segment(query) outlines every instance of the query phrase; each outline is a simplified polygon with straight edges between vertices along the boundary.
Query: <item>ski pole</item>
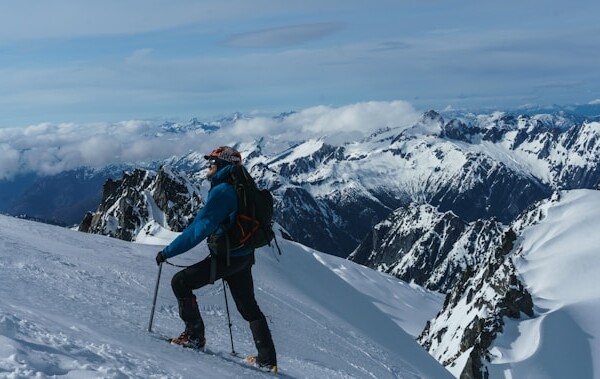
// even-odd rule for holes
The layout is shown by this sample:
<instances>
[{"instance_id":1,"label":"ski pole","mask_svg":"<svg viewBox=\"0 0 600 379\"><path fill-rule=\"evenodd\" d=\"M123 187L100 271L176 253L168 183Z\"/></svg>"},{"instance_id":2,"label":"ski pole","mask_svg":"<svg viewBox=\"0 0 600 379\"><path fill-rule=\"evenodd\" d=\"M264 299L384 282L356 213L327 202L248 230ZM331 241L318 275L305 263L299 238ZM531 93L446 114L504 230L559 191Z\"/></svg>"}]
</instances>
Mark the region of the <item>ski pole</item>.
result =
<instances>
[{"instance_id":1,"label":"ski pole","mask_svg":"<svg viewBox=\"0 0 600 379\"><path fill-rule=\"evenodd\" d=\"M162 268L162 263L160 263L158 271L158 275L156 283L153 301L150 318L148 329L148 332L152 333L152 327L155 310L156 303L160 280Z\"/></svg>"},{"instance_id":2,"label":"ski pole","mask_svg":"<svg viewBox=\"0 0 600 379\"><path fill-rule=\"evenodd\" d=\"M230 333L231 349L232 349L231 354L232 355L236 356L237 354L234 349L234 346L232 334L232 326L229 309L228 305L228 301L224 278L222 281L223 285L224 295L228 321L229 333Z\"/></svg>"}]
</instances>

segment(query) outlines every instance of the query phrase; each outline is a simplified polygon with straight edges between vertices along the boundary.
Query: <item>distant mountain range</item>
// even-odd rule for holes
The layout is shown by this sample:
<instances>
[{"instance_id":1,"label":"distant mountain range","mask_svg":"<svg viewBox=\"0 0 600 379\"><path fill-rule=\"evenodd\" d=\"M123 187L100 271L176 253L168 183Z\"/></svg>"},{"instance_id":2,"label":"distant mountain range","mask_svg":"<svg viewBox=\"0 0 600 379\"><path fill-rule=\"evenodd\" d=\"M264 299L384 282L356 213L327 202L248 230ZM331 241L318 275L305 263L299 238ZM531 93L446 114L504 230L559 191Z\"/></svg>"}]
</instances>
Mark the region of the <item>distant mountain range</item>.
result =
<instances>
[{"instance_id":1,"label":"distant mountain range","mask_svg":"<svg viewBox=\"0 0 600 379\"><path fill-rule=\"evenodd\" d=\"M586 114L572 113L584 109L589 114L600 106L553 108L553 112L530 115L501 112L481 115L453 112L441 114L434 111L425 112L421 119L410 127L382 129L363 139L333 146L326 138L279 142L279 148L273 148L278 136L266 136L254 143L237 146L245 156L245 162L260 184L273 190L277 201L275 218L295 239L304 244L338 256L349 256L375 225L383 220L395 210L413 203L431 205L443 212L450 211L466 222L493 217L503 223L509 222L532 203L550 195L554 189L595 188L600 184L598 123L586 121ZM45 177L30 175L18 177L10 182L0 180L0 189L4 194L0 210L4 213L42 218L64 224L78 224L87 211L95 211L101 200L101 185L109 178L119 181L123 173L139 168L155 171L164 164L179 170L198 185L202 185L204 165L202 153L195 152L158 162L112 166L99 169L83 168ZM207 124L194 119L184 124L164 122L161 128L166 134L194 130L204 133L213 133L224 125L248 118L239 113ZM273 153L263 153L266 144ZM289 117L290 113L276 116L280 118Z\"/></svg>"}]
</instances>

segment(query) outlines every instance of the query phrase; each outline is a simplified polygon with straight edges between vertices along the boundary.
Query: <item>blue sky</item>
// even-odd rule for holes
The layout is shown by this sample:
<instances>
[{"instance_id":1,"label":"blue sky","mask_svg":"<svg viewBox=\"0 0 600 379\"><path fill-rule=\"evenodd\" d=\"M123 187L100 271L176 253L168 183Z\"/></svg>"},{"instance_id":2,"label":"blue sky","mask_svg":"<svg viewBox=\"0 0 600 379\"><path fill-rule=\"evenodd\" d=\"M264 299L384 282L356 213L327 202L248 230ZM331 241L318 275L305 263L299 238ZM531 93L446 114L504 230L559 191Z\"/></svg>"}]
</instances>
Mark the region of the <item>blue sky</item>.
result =
<instances>
[{"instance_id":1,"label":"blue sky","mask_svg":"<svg viewBox=\"0 0 600 379\"><path fill-rule=\"evenodd\" d=\"M406 101L418 109L513 107L528 104L583 104L600 99L600 0L503 1L499 2L462 0L326 1L237 0L227 1L129 1L107 0L95 2L76 0L30 1L0 1L0 128L29 126L47 122L92 123L154 118L209 119L234 112L275 113L323 105L335 107L370 101Z\"/></svg>"}]
</instances>

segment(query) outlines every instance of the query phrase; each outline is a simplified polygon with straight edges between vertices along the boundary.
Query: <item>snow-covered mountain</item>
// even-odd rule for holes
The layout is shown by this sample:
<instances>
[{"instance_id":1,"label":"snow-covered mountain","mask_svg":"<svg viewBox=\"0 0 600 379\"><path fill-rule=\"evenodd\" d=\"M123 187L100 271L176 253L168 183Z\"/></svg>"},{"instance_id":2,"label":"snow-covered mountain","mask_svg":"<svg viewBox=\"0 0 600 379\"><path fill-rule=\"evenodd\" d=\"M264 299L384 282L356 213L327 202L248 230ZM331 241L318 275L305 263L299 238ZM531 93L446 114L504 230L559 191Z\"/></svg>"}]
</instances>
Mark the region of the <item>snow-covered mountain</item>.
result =
<instances>
[{"instance_id":1,"label":"snow-covered mountain","mask_svg":"<svg viewBox=\"0 0 600 379\"><path fill-rule=\"evenodd\" d=\"M271 320L283 372L291 377L445 377L442 371L415 347L415 337L457 377L488 378L599 378L600 329L596 321L600 303L597 288L600 269L599 234L600 191L580 190L557 193L527 210L490 242L478 265L467 266L442 303L440 295L339 258L317 252L293 242L280 239L284 254L280 257L266 248L258 252L255 274L258 299ZM265 376L217 357L203 356L166 345L145 332L156 273L153 257L159 246L139 245L0 215L0 266L3 272L0 289L0 375L20 377L62 375L96 377L189 377L201 370L203 377ZM209 342L215 350L230 351L222 290L217 286L198 291L201 307L209 326ZM154 329L157 334L177 334L180 328L175 302L165 280L176 269L164 268ZM234 337L237 351L252 352L252 342L244 321L233 311ZM419 206L422 224L454 215ZM191 264L207 253L206 246L201 245L174 263ZM462 252L465 263L469 253Z\"/></svg>"},{"instance_id":2,"label":"snow-covered mountain","mask_svg":"<svg viewBox=\"0 0 600 379\"><path fill-rule=\"evenodd\" d=\"M87 213L78 228L79 231L105 235L128 241L135 241L144 236L155 236L168 231L181 232L189 225L203 204L202 190L198 185L190 181L187 176L168 166L161 166L157 173L147 170L137 169L129 173L124 173L122 179L115 181L108 179L103 187L102 200L96 211Z\"/></svg>"},{"instance_id":3,"label":"snow-covered mountain","mask_svg":"<svg viewBox=\"0 0 600 379\"><path fill-rule=\"evenodd\" d=\"M349 257L353 261L383 272L389 273L408 282L412 281L427 288L445 293L454 287L462 278L466 270L476 271L482 266L489 265L488 252L494 250L497 244L496 237L502 234L504 226L493 219L467 223L451 212L441 212L429 204L412 204L407 207L398 209L382 222L377 224Z\"/></svg>"},{"instance_id":4,"label":"snow-covered mountain","mask_svg":"<svg viewBox=\"0 0 600 379\"><path fill-rule=\"evenodd\" d=\"M600 226L594 215L600 205L600 192L580 190L555 194L547 200L532 206L509 225L503 225L494 220L482 220L466 223L450 212L442 212L429 205L414 205L395 211L388 219L377 225L350 258L374 268L447 293L443 308L427 326L418 341L458 377L471 378L523 377L562 378L567 377L592 378L597 363L586 359L599 349L593 344L582 346L580 329L595 330L582 315L574 324L569 315L555 315L575 334L567 339L577 341L584 364L573 363L578 359L564 352L570 358L554 357L563 349L556 339L558 323L545 329L546 335L541 335L539 318L558 311L563 302L571 303L597 285L594 278L600 268L598 258L590 256L589 249L596 250L600 242L594 231ZM562 286L563 280L568 289L561 289L558 301L550 301L554 309L546 310L546 303L558 296L546 290L543 297L535 295L536 288ZM585 298L576 308L598 308L599 298L594 294ZM531 283L522 267L536 271L536 283ZM537 243L526 240L534 227ZM580 281L579 270L569 269L573 266L586 268ZM581 262L572 261L573 257L586 256ZM529 253L541 260L530 262ZM545 254L546 249L557 254L551 257ZM556 276L563 278L556 285L553 280ZM545 264L543 260L553 260L552 266Z\"/></svg>"},{"instance_id":5,"label":"snow-covered mountain","mask_svg":"<svg viewBox=\"0 0 600 379\"><path fill-rule=\"evenodd\" d=\"M524 377L547 378L599 378L600 328L595 320L600 304L597 288L600 269L600 257L597 252L600 241L598 215L600 208L600 191L578 190L558 193L528 209L500 234L488 252L480 252L479 258L486 264L466 268L459 282L448 291L442 310L427 325L418 341L458 377L473 378L519 378Z\"/></svg>"},{"instance_id":6,"label":"snow-covered mountain","mask_svg":"<svg viewBox=\"0 0 600 379\"><path fill-rule=\"evenodd\" d=\"M198 378L264 378L273 376L245 366L228 354L231 350L223 290L220 283L196 291L207 328L208 347L223 356L206 355L166 344L159 336L180 334L182 326L169 282L176 269L166 265L162 271L152 334L147 331L157 273L154 255L161 247L128 242L0 215L0 378ZM427 319L433 317L441 305L440 295L336 257L321 253L293 242L280 239L283 256L276 255L267 248L258 250L254 274L257 299L268 318L278 352L279 376L286 378L451 378L450 374L417 344L415 339ZM242 355L255 353L248 326L235 309L231 309L234 349ZM208 254L206 244L201 244L190 252L173 259L173 263L190 265Z\"/></svg>"},{"instance_id":7,"label":"snow-covered mountain","mask_svg":"<svg viewBox=\"0 0 600 379\"><path fill-rule=\"evenodd\" d=\"M533 202L549 196L554 188L596 188L600 182L600 122L567 125L569 120L541 115L533 117L496 114L476 118L474 123L457 119L446 121L436 112L426 112L419 121L408 128L389 128L381 130L362 140L333 145L325 138L308 140L278 152L271 153L265 147L270 140L266 139L249 146L239 146L246 155L254 158L247 161L250 166L260 165L260 176L279 198L276 219L300 242L343 257L356 247L374 224L382 220L395 209L413 203L436 205L442 212L451 211L467 222L493 217L502 222L510 222Z\"/></svg>"},{"instance_id":8,"label":"snow-covered mountain","mask_svg":"<svg viewBox=\"0 0 600 379\"><path fill-rule=\"evenodd\" d=\"M167 134L177 134L190 132L203 134L215 132L225 126L233 124L239 120L248 119L248 117L239 112L235 112L235 113L217 120L208 122L202 121L195 117L185 122L164 121L160 126L161 132Z\"/></svg>"},{"instance_id":9,"label":"snow-covered mountain","mask_svg":"<svg viewBox=\"0 0 600 379\"><path fill-rule=\"evenodd\" d=\"M599 154L600 144L600 122L566 125L564 119L557 125L554 118L542 116L533 117L496 114L477 118L475 125L455 118L447 122L436 112L428 112L411 128L392 128L381 130L362 140L333 146L324 139L307 141L261 161L265 165L279 199L278 221L296 238L303 243L336 254L343 255L358 244L374 224L382 220L395 209L413 203L433 205L443 212L451 211L467 222L494 217L501 222L509 222L532 203L550 195L553 188L596 188L600 182ZM308 231L306 222L298 222L310 218L312 228Z\"/></svg>"},{"instance_id":10,"label":"snow-covered mountain","mask_svg":"<svg viewBox=\"0 0 600 379\"><path fill-rule=\"evenodd\" d=\"M486 378L485 360L489 357L488 350L496 335L502 332L506 317L519 318L522 313L530 317L534 316L532 298L518 278L518 274L507 255L511 252L516 235L512 230L508 231L497 240L499 246L479 257L485 264L478 267L467 267L459 282L448 293L442 310L433 321L429 323L418 340L437 359L452 370L457 376L472 378Z\"/></svg>"},{"instance_id":11,"label":"snow-covered mountain","mask_svg":"<svg viewBox=\"0 0 600 379\"><path fill-rule=\"evenodd\" d=\"M520 115L498 112L487 114L452 113L449 118L430 110L415 122L388 126L363 137L352 134L337 136L306 137L287 134L283 131L236 145L242 152L246 164L262 186L272 189L277 200L275 218L298 242L335 255L347 256L355 249L371 229L398 208L412 204L431 204L442 212L450 211L466 222L495 217L499 222L509 223L532 203L547 197L556 189L597 188L600 183L600 123L567 116L563 113L551 114ZM194 129L204 136L219 133L223 125L235 125L252 122L272 123L298 116L292 112L270 120L257 121L238 115L209 127L207 123L191 122L183 126L163 125L152 133L165 133L164 138L170 138L179 133L192 133ZM206 151L185 152L162 162L148 162L138 167L155 170L163 163L183 172L197 182L202 184L205 165L202 156ZM225 144L235 140L235 135L228 135Z\"/></svg>"}]
</instances>

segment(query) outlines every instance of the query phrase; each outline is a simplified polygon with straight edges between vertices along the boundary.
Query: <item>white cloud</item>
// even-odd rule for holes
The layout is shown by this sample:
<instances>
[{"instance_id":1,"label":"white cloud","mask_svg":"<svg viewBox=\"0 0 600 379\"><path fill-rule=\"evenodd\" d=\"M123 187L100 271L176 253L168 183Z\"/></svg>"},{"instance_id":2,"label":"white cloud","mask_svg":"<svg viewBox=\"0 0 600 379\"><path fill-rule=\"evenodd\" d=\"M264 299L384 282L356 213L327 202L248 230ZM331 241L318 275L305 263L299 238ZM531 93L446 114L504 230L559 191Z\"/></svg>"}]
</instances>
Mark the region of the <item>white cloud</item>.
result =
<instances>
[{"instance_id":1,"label":"white cloud","mask_svg":"<svg viewBox=\"0 0 600 379\"><path fill-rule=\"evenodd\" d=\"M382 102L372 101L349 105L341 107L317 106L305 109L280 120L276 120L264 117L238 121L231 130L222 131L237 136L246 136L250 138L258 138L262 136L277 135L279 139L287 140L326 137L329 143L338 144L352 140L359 136L365 136L376 130L387 127L407 127L411 125L421 116L409 103L402 101Z\"/></svg>"},{"instance_id":2,"label":"white cloud","mask_svg":"<svg viewBox=\"0 0 600 379\"><path fill-rule=\"evenodd\" d=\"M600 105L600 99L596 99L591 101L587 104L592 105Z\"/></svg>"},{"instance_id":3,"label":"white cloud","mask_svg":"<svg viewBox=\"0 0 600 379\"><path fill-rule=\"evenodd\" d=\"M335 108L324 106L309 108L289 117L293 122L305 132L333 134L341 132L354 131L365 132L369 133L382 127L391 126L405 126L415 121L418 116L412 105L404 101L382 102L371 101Z\"/></svg>"},{"instance_id":4,"label":"white cloud","mask_svg":"<svg viewBox=\"0 0 600 379\"><path fill-rule=\"evenodd\" d=\"M325 137L329 143L338 144L368 135L375 130L386 127L408 127L420 116L409 103L401 101L388 102L364 102L341 107L318 106L305 109L282 119L275 119L268 117L257 117L247 120L240 120L210 135L190 131L184 134L169 133L162 129L160 122L138 121L134 120L115 123L77 124L71 123L55 124L45 123L24 128L0 129L0 178L9 178L18 173L35 172L49 175L82 166L99 167L112 163L132 163L183 155L191 151L207 152L219 145L247 142L264 137L285 149L285 142L311 138Z\"/></svg>"},{"instance_id":5,"label":"white cloud","mask_svg":"<svg viewBox=\"0 0 600 379\"><path fill-rule=\"evenodd\" d=\"M82 166L99 167L112 163L135 162L144 160L165 158L177 153L182 154L198 146L199 136L192 133L169 138L160 136L160 125L139 121L128 121L114 124L42 124L20 129L0 129L0 143L2 155L0 162L0 178L6 178L20 172L36 172L49 175Z\"/></svg>"},{"instance_id":6,"label":"white cloud","mask_svg":"<svg viewBox=\"0 0 600 379\"><path fill-rule=\"evenodd\" d=\"M9 178L16 174L19 168L19 157L20 155L18 151L9 145L5 143L0 143L0 179L4 179Z\"/></svg>"}]
</instances>

